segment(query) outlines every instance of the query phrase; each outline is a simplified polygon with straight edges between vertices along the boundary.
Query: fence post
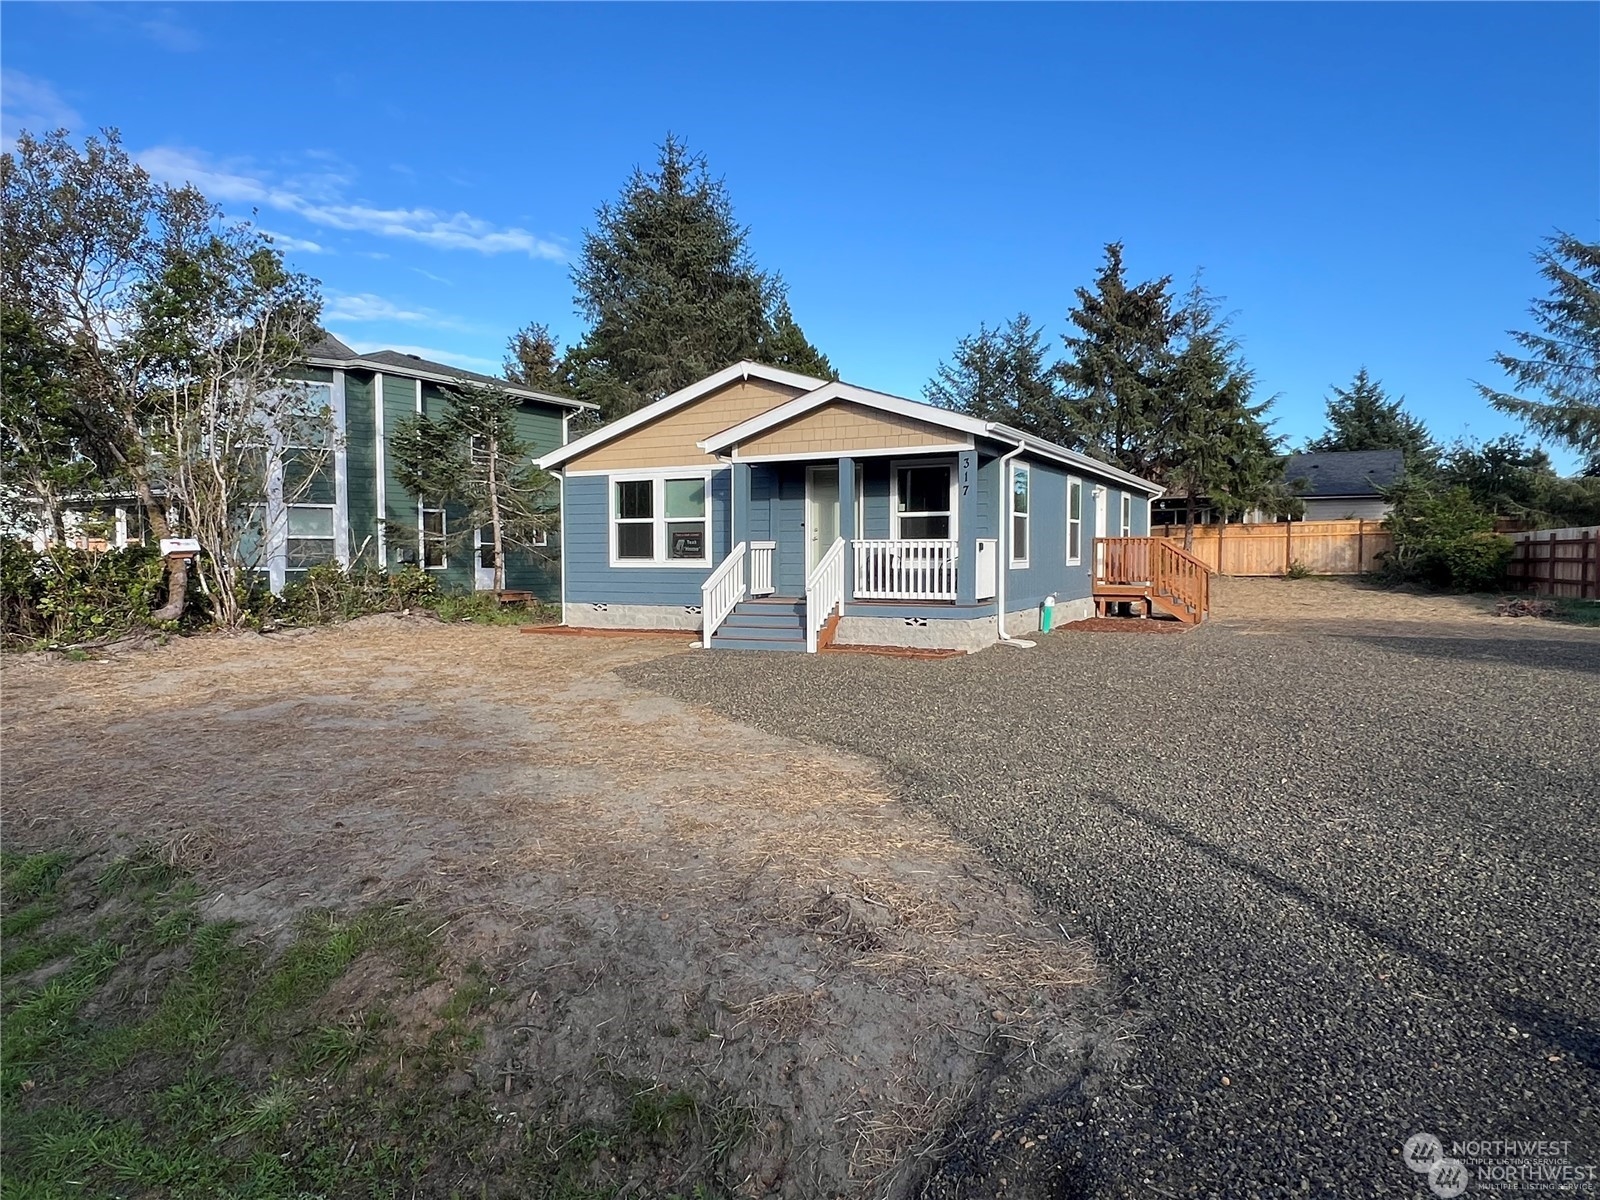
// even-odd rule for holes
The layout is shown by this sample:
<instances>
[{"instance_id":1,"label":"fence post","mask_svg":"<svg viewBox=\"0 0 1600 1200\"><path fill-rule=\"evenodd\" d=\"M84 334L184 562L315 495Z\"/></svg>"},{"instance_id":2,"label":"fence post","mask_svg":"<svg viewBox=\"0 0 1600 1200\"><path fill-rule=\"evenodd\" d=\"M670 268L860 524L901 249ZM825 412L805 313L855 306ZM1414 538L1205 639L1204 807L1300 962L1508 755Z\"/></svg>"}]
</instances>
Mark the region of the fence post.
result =
<instances>
[{"instance_id":1,"label":"fence post","mask_svg":"<svg viewBox=\"0 0 1600 1200\"><path fill-rule=\"evenodd\" d=\"M1284 574L1288 573L1292 565L1292 533L1293 521L1285 519L1285 549Z\"/></svg>"},{"instance_id":2,"label":"fence post","mask_svg":"<svg viewBox=\"0 0 1600 1200\"><path fill-rule=\"evenodd\" d=\"M1222 519L1218 525L1216 574L1226 574L1224 567L1224 536L1227 523L1226 513L1223 513Z\"/></svg>"},{"instance_id":3,"label":"fence post","mask_svg":"<svg viewBox=\"0 0 1600 1200\"><path fill-rule=\"evenodd\" d=\"M1358 519L1358 543L1357 566L1357 573L1360 574L1364 573L1365 566L1364 561L1364 519Z\"/></svg>"}]
</instances>

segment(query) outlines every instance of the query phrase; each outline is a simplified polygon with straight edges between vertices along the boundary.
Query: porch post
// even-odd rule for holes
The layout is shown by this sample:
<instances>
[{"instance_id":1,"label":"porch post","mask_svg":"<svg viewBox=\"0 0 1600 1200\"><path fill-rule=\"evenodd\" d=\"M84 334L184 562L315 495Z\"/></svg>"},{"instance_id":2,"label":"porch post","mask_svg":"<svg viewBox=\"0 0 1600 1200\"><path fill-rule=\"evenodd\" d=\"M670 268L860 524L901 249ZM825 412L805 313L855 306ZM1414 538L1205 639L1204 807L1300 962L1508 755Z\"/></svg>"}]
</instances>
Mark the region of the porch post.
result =
<instances>
[{"instance_id":1,"label":"porch post","mask_svg":"<svg viewBox=\"0 0 1600 1200\"><path fill-rule=\"evenodd\" d=\"M976 605L976 543L980 535L978 511L979 490L978 479L978 456L976 450L964 450L958 455L956 480L959 548L957 564L957 603L964 605ZM997 569L1004 569L1005 564L997 564Z\"/></svg>"},{"instance_id":2,"label":"porch post","mask_svg":"<svg viewBox=\"0 0 1600 1200\"><path fill-rule=\"evenodd\" d=\"M731 485L730 494L731 512L729 551L736 545L749 540L751 497L751 465L745 462L732 462L731 467Z\"/></svg>"},{"instance_id":3,"label":"porch post","mask_svg":"<svg viewBox=\"0 0 1600 1200\"><path fill-rule=\"evenodd\" d=\"M838 460L839 502L839 533L846 541L843 568L843 591L846 603L854 599L854 585L853 572L856 519L855 507L857 462L851 457L842 457Z\"/></svg>"}]
</instances>

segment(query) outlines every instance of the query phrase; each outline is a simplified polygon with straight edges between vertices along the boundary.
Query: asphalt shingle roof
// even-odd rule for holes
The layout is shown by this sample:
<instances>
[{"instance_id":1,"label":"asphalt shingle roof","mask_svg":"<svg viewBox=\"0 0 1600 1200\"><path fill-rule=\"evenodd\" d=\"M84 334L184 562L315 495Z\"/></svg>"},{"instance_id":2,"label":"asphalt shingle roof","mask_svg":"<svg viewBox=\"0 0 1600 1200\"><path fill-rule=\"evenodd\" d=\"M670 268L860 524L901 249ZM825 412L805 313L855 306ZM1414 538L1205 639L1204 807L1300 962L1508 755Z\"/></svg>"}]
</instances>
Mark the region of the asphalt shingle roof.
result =
<instances>
[{"instance_id":1,"label":"asphalt shingle roof","mask_svg":"<svg viewBox=\"0 0 1600 1200\"><path fill-rule=\"evenodd\" d=\"M1300 479L1305 481L1301 495L1311 498L1329 497L1376 496L1397 482L1403 471L1403 453L1398 450L1312 452L1292 454L1284 465L1284 480L1293 488Z\"/></svg>"}]
</instances>

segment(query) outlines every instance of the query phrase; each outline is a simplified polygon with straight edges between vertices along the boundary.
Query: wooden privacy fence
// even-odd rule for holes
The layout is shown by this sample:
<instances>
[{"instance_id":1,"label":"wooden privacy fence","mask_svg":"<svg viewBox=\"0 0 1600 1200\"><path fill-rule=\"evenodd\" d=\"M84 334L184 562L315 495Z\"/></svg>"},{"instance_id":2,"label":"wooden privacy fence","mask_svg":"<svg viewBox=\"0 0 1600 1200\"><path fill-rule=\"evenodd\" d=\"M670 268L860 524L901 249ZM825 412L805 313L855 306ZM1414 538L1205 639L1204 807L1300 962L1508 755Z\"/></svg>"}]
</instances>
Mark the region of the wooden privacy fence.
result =
<instances>
[{"instance_id":1,"label":"wooden privacy fence","mask_svg":"<svg viewBox=\"0 0 1600 1200\"><path fill-rule=\"evenodd\" d=\"M1281 576L1296 562L1317 575L1349 575L1366 573L1376 568L1378 555L1393 549L1393 537L1377 520L1343 519L1339 520L1196 526L1191 553L1216 573L1231 576ZM1161 535L1182 546L1184 535L1181 525L1160 529Z\"/></svg>"},{"instance_id":2,"label":"wooden privacy fence","mask_svg":"<svg viewBox=\"0 0 1600 1200\"><path fill-rule=\"evenodd\" d=\"M1600 526L1556 529L1512 533L1513 553L1507 568L1508 578L1512 585L1526 588L1542 595L1600 600Z\"/></svg>"}]
</instances>

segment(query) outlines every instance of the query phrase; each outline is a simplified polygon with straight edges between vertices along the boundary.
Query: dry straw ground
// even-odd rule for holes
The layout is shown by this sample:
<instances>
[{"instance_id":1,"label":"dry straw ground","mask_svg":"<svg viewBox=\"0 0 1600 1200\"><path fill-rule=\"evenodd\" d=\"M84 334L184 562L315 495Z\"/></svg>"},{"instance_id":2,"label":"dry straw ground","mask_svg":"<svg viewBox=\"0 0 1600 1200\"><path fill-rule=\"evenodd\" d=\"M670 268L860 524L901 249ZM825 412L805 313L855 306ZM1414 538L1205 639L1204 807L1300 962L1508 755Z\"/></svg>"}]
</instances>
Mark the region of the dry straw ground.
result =
<instances>
[{"instance_id":1,"label":"dry straw ground","mask_svg":"<svg viewBox=\"0 0 1600 1200\"><path fill-rule=\"evenodd\" d=\"M437 911L453 956L486 964L515 1004L498 1010L469 1086L491 1088L508 1111L557 1108L580 1120L613 1101L618 1077L730 1098L760 1115L737 1158L740 1191L752 1195L892 1194L905 1189L963 1119L994 1121L1044 1087L1095 1079L1127 1050L1133 1024L1110 1006L1090 950L934 820L900 803L868 763L749 728L619 681L614 669L684 651L680 642L641 639L565 640L388 615L312 632L192 640L80 662L20 655L4 662L4 813L8 847L33 848L118 837L157 843L211 889L204 913L280 938L308 905L348 909L408 897ZM352 1012L374 997L348 995Z\"/></svg>"}]
</instances>

